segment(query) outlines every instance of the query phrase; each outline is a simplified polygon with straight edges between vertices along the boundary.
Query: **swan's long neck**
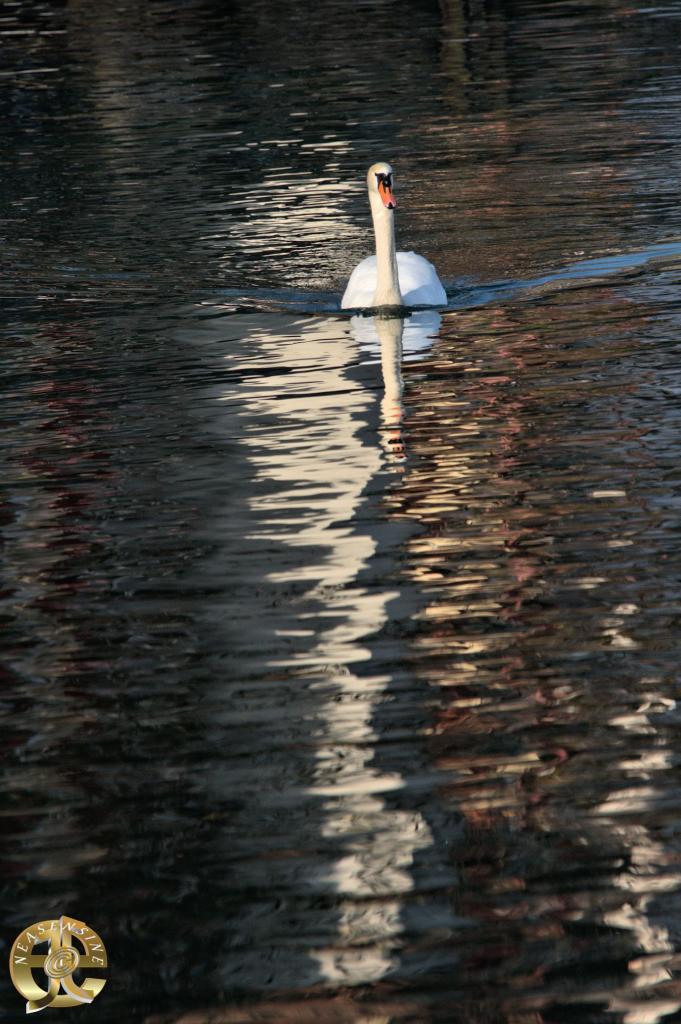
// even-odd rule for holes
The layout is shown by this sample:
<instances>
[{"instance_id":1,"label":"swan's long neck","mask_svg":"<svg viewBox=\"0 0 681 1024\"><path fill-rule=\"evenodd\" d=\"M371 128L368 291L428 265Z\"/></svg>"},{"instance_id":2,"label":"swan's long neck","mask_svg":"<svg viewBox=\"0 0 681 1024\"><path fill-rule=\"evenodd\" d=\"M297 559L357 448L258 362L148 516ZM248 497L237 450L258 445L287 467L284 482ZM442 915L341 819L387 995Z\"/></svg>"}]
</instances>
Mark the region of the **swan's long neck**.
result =
<instances>
[{"instance_id":1,"label":"swan's long neck","mask_svg":"<svg viewBox=\"0 0 681 1024\"><path fill-rule=\"evenodd\" d=\"M373 301L373 306L403 306L403 299L400 291L396 253L394 219L394 213L384 206L379 194L371 192L370 197L376 247L377 269L377 286Z\"/></svg>"}]
</instances>

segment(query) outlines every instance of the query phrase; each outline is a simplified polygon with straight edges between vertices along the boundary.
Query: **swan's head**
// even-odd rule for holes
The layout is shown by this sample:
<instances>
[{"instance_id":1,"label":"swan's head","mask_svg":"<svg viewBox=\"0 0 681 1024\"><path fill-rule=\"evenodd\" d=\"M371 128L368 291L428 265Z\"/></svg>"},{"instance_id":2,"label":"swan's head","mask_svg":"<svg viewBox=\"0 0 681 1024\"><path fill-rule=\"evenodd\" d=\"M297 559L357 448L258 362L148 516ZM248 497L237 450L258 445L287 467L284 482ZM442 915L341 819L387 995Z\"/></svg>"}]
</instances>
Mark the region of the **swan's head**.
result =
<instances>
[{"instance_id":1,"label":"swan's head","mask_svg":"<svg viewBox=\"0 0 681 1024\"><path fill-rule=\"evenodd\" d=\"M379 196L383 204L387 209L392 210L397 206L393 191L393 170L390 164L383 162L379 162L372 165L369 169L367 175L367 181L370 198L375 194Z\"/></svg>"}]
</instances>

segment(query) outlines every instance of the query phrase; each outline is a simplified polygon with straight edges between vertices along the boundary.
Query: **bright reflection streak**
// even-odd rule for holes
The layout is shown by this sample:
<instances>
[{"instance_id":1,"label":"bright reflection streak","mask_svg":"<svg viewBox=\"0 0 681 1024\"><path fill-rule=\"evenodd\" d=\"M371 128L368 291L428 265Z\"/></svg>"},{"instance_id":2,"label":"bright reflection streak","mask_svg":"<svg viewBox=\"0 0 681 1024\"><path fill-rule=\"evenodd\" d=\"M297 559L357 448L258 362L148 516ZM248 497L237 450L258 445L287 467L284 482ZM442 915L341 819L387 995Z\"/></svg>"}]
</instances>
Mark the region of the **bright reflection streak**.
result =
<instances>
[{"instance_id":1,"label":"bright reflection streak","mask_svg":"<svg viewBox=\"0 0 681 1024\"><path fill-rule=\"evenodd\" d=\"M310 625L310 648L270 662L271 667L308 671L321 677L307 684L320 698L308 727L314 754L313 776L302 797L321 800L321 837L343 854L314 865L304 882L313 892L337 894L337 938L333 944L308 951L327 983L361 984L378 980L394 966L395 941L403 929L401 897L414 887L411 869L417 851L432 846L433 836L421 813L388 806L384 795L406 787L404 776L375 765L378 735L374 727L378 709L385 700L390 676L358 675L352 670L372 657L363 639L378 632L388 619L387 604L398 595L395 590L361 586L357 578L376 552L376 541L357 515L371 479L385 463L379 447L362 440L360 434L375 400L373 392L354 384L346 371L363 355L365 363L380 355L385 391L381 405L386 432L399 439L403 414L401 364L403 337L412 355L428 347L440 317L418 315L405 321L353 319L349 335L342 320L305 318L292 322L283 337L280 323L272 334L262 322L249 336L247 350L268 373L252 376L240 386L244 427L240 440L258 477L276 485L251 498L252 519L258 526L249 539L287 545L299 553L268 578L275 583L309 583L302 602L315 608L295 614L300 637ZM395 446L387 445L390 462L401 457ZM268 445L263 446L262 422L269 424ZM320 607L329 626L319 631ZM231 389L223 399L234 403L235 395Z\"/></svg>"},{"instance_id":2,"label":"bright reflection streak","mask_svg":"<svg viewBox=\"0 0 681 1024\"><path fill-rule=\"evenodd\" d=\"M611 995L609 1011L622 1013L625 1024L654 1024L681 1007L681 999L646 999L643 990L671 981L675 944L666 926L651 919L649 907L663 893L676 891L681 884L681 873L666 871L660 876L659 865L668 863L668 852L662 844L652 839L647 828L637 824L617 824L616 829L629 849L630 870L614 877L612 884L631 893L631 899L613 910L604 912L604 921L614 928L630 930L635 934L638 946L646 954L631 961L628 966L633 978L633 991L628 987ZM658 797L658 788L654 785L655 773L673 766L675 755L671 750L658 748L643 754L634 764L623 758L618 765L625 774L635 770L639 784L628 789L618 790L593 810L595 815L612 816L616 823L620 815L643 814L653 808ZM670 712L676 707L675 701L652 690L634 713L612 717L611 724L635 735L657 735L654 719L655 714ZM614 610L632 616L637 610L635 606L620 606Z\"/></svg>"}]
</instances>

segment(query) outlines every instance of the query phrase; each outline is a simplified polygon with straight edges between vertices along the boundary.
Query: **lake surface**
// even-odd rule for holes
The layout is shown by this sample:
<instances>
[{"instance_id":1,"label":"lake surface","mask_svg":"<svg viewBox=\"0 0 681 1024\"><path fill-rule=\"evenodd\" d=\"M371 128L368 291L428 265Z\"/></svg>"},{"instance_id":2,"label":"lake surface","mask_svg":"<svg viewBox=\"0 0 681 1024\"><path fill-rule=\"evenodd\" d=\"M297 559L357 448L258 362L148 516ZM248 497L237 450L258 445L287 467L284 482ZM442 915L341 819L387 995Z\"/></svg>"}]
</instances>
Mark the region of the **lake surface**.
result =
<instances>
[{"instance_id":1,"label":"lake surface","mask_svg":"<svg viewBox=\"0 0 681 1024\"><path fill-rule=\"evenodd\" d=\"M62 913L83 919L105 939L111 963L98 1005L65 1014L138 1024L459 1022L463 1024L650 1024L681 1019L681 683L678 666L681 575L681 7L602 0L228 2L25 2L0 5L0 234L2 238L3 376L0 535L2 546L3 958L22 927ZM340 315L337 303L351 268L372 249L365 170L377 158L395 165L399 245L432 259L448 289L449 308L390 321ZM5 1014L23 1017L22 1000L1 971Z\"/></svg>"}]
</instances>

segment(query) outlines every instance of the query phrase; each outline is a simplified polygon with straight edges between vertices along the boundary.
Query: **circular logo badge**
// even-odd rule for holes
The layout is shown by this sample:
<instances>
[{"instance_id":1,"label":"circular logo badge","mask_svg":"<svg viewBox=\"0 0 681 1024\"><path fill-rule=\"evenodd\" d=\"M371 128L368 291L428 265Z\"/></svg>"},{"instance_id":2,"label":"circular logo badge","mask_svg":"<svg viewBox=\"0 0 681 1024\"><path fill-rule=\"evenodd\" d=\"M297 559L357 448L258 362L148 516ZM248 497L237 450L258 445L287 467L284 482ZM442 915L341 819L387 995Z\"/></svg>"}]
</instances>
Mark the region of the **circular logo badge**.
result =
<instances>
[{"instance_id":1,"label":"circular logo badge","mask_svg":"<svg viewBox=\"0 0 681 1024\"><path fill-rule=\"evenodd\" d=\"M107 954L101 938L83 922L63 916L57 920L47 920L36 923L23 930L15 940L10 953L10 973L14 986L27 1001L26 1012L30 1013L50 1007L63 1008L91 1003L104 987L106 980L100 977L81 977L83 971L90 969L102 970L107 967ZM79 974L78 980L73 975L77 970Z\"/></svg>"}]
</instances>

